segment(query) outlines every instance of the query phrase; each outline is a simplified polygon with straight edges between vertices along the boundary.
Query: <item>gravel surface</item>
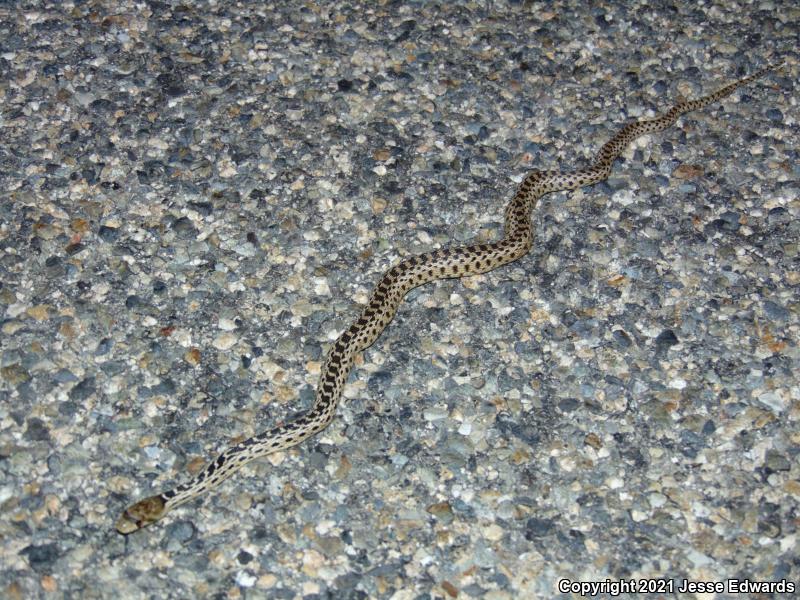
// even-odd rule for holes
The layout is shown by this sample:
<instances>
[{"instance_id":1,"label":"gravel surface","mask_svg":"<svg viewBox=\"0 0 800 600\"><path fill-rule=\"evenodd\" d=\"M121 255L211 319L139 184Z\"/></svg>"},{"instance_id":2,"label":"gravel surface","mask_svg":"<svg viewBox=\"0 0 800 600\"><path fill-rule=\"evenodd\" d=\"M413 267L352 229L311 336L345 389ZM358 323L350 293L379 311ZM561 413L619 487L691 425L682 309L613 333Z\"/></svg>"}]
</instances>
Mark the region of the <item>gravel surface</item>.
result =
<instances>
[{"instance_id":1,"label":"gravel surface","mask_svg":"<svg viewBox=\"0 0 800 600\"><path fill-rule=\"evenodd\" d=\"M720 582L729 578L800 585L797 526L800 521L800 269L800 171L797 84L800 10L795 2L513 2L123 2L7 2L0 5L0 591L3 598L486 598L493 600L560 596L558 582ZM393 323L352 372L339 416L325 432L292 450L257 461L203 500L190 502L157 525L124 538L112 526L128 503L184 480L216 452L310 406L324 350L353 319L383 270L400 258L453 243L492 239L501 233L503 206L529 168L580 168L628 120L654 115L681 98L700 96L778 59L787 66L664 132L637 140L602 185L545 197L535 211L536 242L529 256L487 275L429 285L412 292Z\"/></svg>"}]
</instances>

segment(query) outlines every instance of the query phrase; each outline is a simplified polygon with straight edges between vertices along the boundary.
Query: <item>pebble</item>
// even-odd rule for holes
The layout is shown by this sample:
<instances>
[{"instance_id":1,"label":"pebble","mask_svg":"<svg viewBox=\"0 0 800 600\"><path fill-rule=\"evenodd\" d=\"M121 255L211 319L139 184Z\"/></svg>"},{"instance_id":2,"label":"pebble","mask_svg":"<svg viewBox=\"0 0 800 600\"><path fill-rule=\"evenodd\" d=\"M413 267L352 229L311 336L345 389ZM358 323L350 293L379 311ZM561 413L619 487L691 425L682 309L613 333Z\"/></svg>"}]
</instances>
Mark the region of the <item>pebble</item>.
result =
<instances>
[{"instance_id":1,"label":"pebble","mask_svg":"<svg viewBox=\"0 0 800 600\"><path fill-rule=\"evenodd\" d=\"M783 397L780 393L772 391L764 392L757 396L759 402L776 412L783 412L788 406L788 400Z\"/></svg>"},{"instance_id":2,"label":"pebble","mask_svg":"<svg viewBox=\"0 0 800 600\"><path fill-rule=\"evenodd\" d=\"M212 344L214 347L220 350L228 350L234 346L238 341L238 336L227 331L218 335L213 339Z\"/></svg>"}]
</instances>

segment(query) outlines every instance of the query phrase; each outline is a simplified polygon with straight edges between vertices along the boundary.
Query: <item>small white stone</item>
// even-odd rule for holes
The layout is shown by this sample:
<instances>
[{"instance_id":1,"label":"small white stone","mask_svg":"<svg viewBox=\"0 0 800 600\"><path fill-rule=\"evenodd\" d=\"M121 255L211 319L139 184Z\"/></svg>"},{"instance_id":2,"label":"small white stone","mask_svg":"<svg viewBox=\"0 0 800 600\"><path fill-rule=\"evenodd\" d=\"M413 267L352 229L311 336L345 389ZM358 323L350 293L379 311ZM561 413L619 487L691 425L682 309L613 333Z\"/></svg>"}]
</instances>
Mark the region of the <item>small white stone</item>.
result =
<instances>
[{"instance_id":1,"label":"small white stone","mask_svg":"<svg viewBox=\"0 0 800 600\"><path fill-rule=\"evenodd\" d=\"M676 378L671 380L668 384L670 388L677 389L683 389L686 387L687 383L686 381L680 378Z\"/></svg>"},{"instance_id":2,"label":"small white stone","mask_svg":"<svg viewBox=\"0 0 800 600\"><path fill-rule=\"evenodd\" d=\"M150 147L160 150L166 150L169 148L169 144L165 141L159 138L155 137L149 139L147 143Z\"/></svg>"},{"instance_id":3,"label":"small white stone","mask_svg":"<svg viewBox=\"0 0 800 600\"><path fill-rule=\"evenodd\" d=\"M686 557L697 567L701 567L706 566L713 563L714 561L706 555L697 551L691 547L686 553Z\"/></svg>"},{"instance_id":4,"label":"small white stone","mask_svg":"<svg viewBox=\"0 0 800 600\"><path fill-rule=\"evenodd\" d=\"M314 282L315 286L314 290L317 295L330 296L331 294L330 289L327 282L327 279L320 277L318 278L314 278Z\"/></svg>"},{"instance_id":5,"label":"small white stone","mask_svg":"<svg viewBox=\"0 0 800 600\"><path fill-rule=\"evenodd\" d=\"M447 418L448 414L447 410L445 409L433 407L434 408L423 409L423 418L428 421L436 421L441 420Z\"/></svg>"},{"instance_id":6,"label":"small white stone","mask_svg":"<svg viewBox=\"0 0 800 600\"><path fill-rule=\"evenodd\" d=\"M634 522L641 522L645 521L648 517L648 513L639 510L633 509L631 512L631 517Z\"/></svg>"},{"instance_id":7,"label":"small white stone","mask_svg":"<svg viewBox=\"0 0 800 600\"><path fill-rule=\"evenodd\" d=\"M178 328L172 333L171 338L174 342L185 348L192 346L192 340L191 333L188 329Z\"/></svg>"},{"instance_id":8,"label":"small white stone","mask_svg":"<svg viewBox=\"0 0 800 600\"><path fill-rule=\"evenodd\" d=\"M232 331L237 328L236 324L232 319L226 318L220 318L218 322L218 328L224 331Z\"/></svg>"},{"instance_id":9,"label":"small white stone","mask_svg":"<svg viewBox=\"0 0 800 600\"><path fill-rule=\"evenodd\" d=\"M774 411L781 412L787 408L787 403L786 399L782 398L780 394L774 391L773 391L763 393L758 396L759 401Z\"/></svg>"},{"instance_id":10,"label":"small white stone","mask_svg":"<svg viewBox=\"0 0 800 600\"><path fill-rule=\"evenodd\" d=\"M316 532L320 535L327 535L332 529L336 523L331 520L322 520L317 524L316 528Z\"/></svg>"},{"instance_id":11,"label":"small white stone","mask_svg":"<svg viewBox=\"0 0 800 600\"><path fill-rule=\"evenodd\" d=\"M484 537L492 541L496 541L501 540L504 534L504 530L496 524L493 523L484 529Z\"/></svg>"},{"instance_id":12,"label":"small white stone","mask_svg":"<svg viewBox=\"0 0 800 600\"><path fill-rule=\"evenodd\" d=\"M214 347L220 350L228 350L236 344L238 340L237 336L229 332L225 332L215 337L212 344Z\"/></svg>"},{"instance_id":13,"label":"small white stone","mask_svg":"<svg viewBox=\"0 0 800 600\"><path fill-rule=\"evenodd\" d=\"M636 201L636 197L632 191L627 189L625 189L614 193L611 200L624 206L628 206Z\"/></svg>"},{"instance_id":14,"label":"small white stone","mask_svg":"<svg viewBox=\"0 0 800 600\"><path fill-rule=\"evenodd\" d=\"M220 161L218 172L219 172L220 177L227 178L234 177L237 173L236 167L230 159L227 158Z\"/></svg>"},{"instance_id":15,"label":"small white stone","mask_svg":"<svg viewBox=\"0 0 800 600\"><path fill-rule=\"evenodd\" d=\"M248 588L253 586L256 581L256 577L252 574L245 571L240 571L235 578L236 583L242 587Z\"/></svg>"}]
</instances>

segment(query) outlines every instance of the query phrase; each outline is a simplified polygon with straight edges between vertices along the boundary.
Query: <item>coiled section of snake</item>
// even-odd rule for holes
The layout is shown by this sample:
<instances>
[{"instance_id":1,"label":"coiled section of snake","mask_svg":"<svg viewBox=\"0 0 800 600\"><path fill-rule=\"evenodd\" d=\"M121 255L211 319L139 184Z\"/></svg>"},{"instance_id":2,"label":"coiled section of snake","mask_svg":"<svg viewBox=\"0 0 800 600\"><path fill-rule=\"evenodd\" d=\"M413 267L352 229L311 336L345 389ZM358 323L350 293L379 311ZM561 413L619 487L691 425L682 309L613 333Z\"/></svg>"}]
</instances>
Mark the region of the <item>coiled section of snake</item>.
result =
<instances>
[{"instance_id":1,"label":"coiled section of snake","mask_svg":"<svg viewBox=\"0 0 800 600\"><path fill-rule=\"evenodd\" d=\"M392 319L404 296L413 288L439 279L459 277L484 273L516 260L525 255L531 247L533 232L529 215L539 198L547 193L573 189L598 183L608 177L614 161L632 141L641 135L661 131L673 125L679 116L717 101L781 65L768 66L705 97L679 103L657 118L628 123L612 139L602 146L590 168L570 172L550 171L532 171L524 179L505 210L504 238L491 243L441 249L405 259L384 274L359 317L333 344L323 366L314 404L309 411L296 419L272 428L225 450L190 481L165 492L144 499L126 509L115 524L118 532L128 534L160 519L172 508L199 496L229 477L251 460L295 445L325 428L332 419L356 355L374 343Z\"/></svg>"}]
</instances>

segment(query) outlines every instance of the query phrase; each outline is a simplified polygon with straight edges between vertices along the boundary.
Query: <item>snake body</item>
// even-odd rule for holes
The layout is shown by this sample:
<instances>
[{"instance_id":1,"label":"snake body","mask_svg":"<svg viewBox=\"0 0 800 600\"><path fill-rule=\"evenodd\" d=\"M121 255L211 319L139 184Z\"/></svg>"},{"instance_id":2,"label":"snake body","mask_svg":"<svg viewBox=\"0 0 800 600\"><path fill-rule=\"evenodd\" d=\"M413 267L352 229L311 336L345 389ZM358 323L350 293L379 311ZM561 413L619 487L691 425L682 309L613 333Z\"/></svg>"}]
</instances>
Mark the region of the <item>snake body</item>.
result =
<instances>
[{"instance_id":1,"label":"snake body","mask_svg":"<svg viewBox=\"0 0 800 600\"><path fill-rule=\"evenodd\" d=\"M226 449L191 480L170 490L146 498L127 508L115 523L118 532L128 534L160 519L170 510L202 494L228 478L253 459L292 447L327 427L332 420L356 356L374 343L393 318L405 295L414 288L439 279L464 277L484 273L516 260L528 253L533 241L533 230L530 214L539 198L550 192L575 189L601 182L607 178L614 162L631 142L640 136L661 131L673 125L682 114L700 109L729 95L736 90L781 65L771 65L699 99L680 102L659 117L628 123L599 150L591 167L569 172L533 170L526 175L504 213L505 225L503 238L490 243L440 249L405 259L385 272L357 320L341 334L329 350L322 369L313 406L298 418L274 427Z\"/></svg>"}]
</instances>

